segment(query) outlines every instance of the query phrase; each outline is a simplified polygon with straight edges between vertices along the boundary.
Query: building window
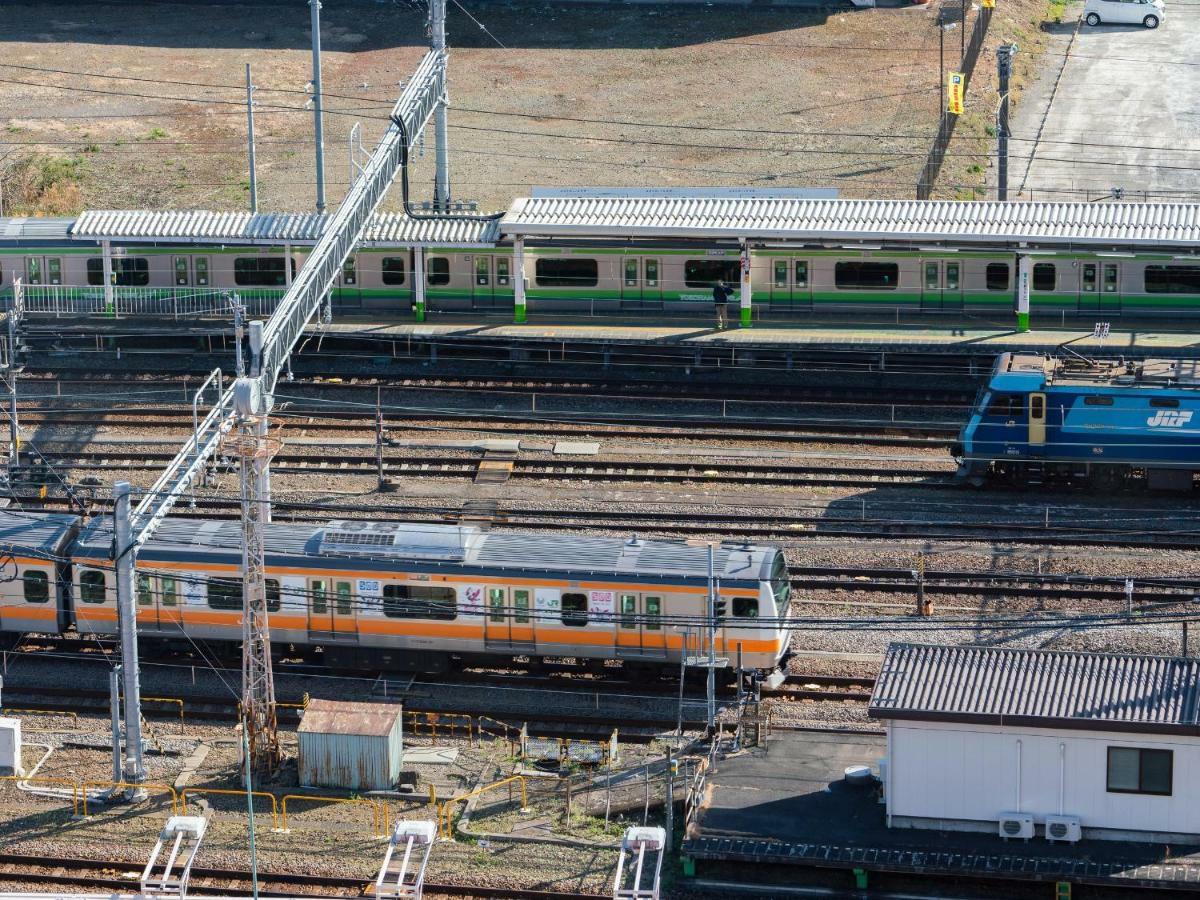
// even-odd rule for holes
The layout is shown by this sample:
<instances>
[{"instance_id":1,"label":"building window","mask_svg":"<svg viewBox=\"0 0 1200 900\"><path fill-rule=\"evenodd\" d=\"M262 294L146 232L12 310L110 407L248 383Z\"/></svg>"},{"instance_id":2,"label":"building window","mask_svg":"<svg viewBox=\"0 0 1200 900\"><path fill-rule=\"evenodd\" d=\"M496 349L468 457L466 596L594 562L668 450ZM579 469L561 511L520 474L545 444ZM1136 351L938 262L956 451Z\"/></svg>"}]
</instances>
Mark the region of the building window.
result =
<instances>
[{"instance_id":1,"label":"building window","mask_svg":"<svg viewBox=\"0 0 1200 900\"><path fill-rule=\"evenodd\" d=\"M587 595L580 593L564 593L561 598L561 620L564 625L572 627L585 627L588 623L588 604Z\"/></svg>"},{"instance_id":2,"label":"building window","mask_svg":"<svg viewBox=\"0 0 1200 900\"><path fill-rule=\"evenodd\" d=\"M1008 263L989 263L986 268L986 289L990 291L1004 291L1009 289L1010 283L1010 272Z\"/></svg>"},{"instance_id":3,"label":"building window","mask_svg":"<svg viewBox=\"0 0 1200 900\"><path fill-rule=\"evenodd\" d=\"M1194 294L1200 294L1200 266L1178 265L1149 265L1144 270L1145 293Z\"/></svg>"},{"instance_id":4,"label":"building window","mask_svg":"<svg viewBox=\"0 0 1200 900\"><path fill-rule=\"evenodd\" d=\"M149 270L147 258L125 257L114 257L112 261L113 284L119 286L146 286L149 282ZM100 286L104 285L103 258L96 257L87 259L87 281L90 286Z\"/></svg>"},{"instance_id":5,"label":"building window","mask_svg":"<svg viewBox=\"0 0 1200 900\"><path fill-rule=\"evenodd\" d=\"M1038 263L1033 266L1032 281L1032 289L1038 291L1053 291L1056 287L1056 268L1054 263Z\"/></svg>"},{"instance_id":6,"label":"building window","mask_svg":"<svg viewBox=\"0 0 1200 900\"><path fill-rule=\"evenodd\" d=\"M386 257L382 259L382 283L385 285L404 285L406 268L406 260L401 257Z\"/></svg>"},{"instance_id":7,"label":"building window","mask_svg":"<svg viewBox=\"0 0 1200 900\"><path fill-rule=\"evenodd\" d=\"M898 264L894 263L861 261L839 262L835 264L835 284L838 289L872 289L895 290L898 284Z\"/></svg>"},{"instance_id":8,"label":"building window","mask_svg":"<svg viewBox=\"0 0 1200 900\"><path fill-rule=\"evenodd\" d=\"M685 285L690 288L707 288L711 289L718 280L722 280L728 285L735 285L740 282L741 272L741 265L739 260L686 260L685 265Z\"/></svg>"},{"instance_id":9,"label":"building window","mask_svg":"<svg viewBox=\"0 0 1200 900\"><path fill-rule=\"evenodd\" d=\"M443 286L449 284L450 280L450 266L448 258L440 257L430 257L427 262L426 269L427 284L431 286Z\"/></svg>"},{"instance_id":10,"label":"building window","mask_svg":"<svg viewBox=\"0 0 1200 900\"><path fill-rule=\"evenodd\" d=\"M287 280L286 276L285 261L283 257L239 257L234 259L234 268L235 284L239 286L284 286ZM295 275L295 265L293 260L292 265L292 274Z\"/></svg>"},{"instance_id":11,"label":"building window","mask_svg":"<svg viewBox=\"0 0 1200 900\"><path fill-rule=\"evenodd\" d=\"M98 570L88 569L82 572L80 576L80 600L85 603L100 604L106 601L106 577L104 573Z\"/></svg>"},{"instance_id":12,"label":"building window","mask_svg":"<svg viewBox=\"0 0 1200 900\"><path fill-rule=\"evenodd\" d=\"M1119 747L1109 747L1107 751L1107 792L1148 794L1167 796L1172 795L1173 751L1168 750Z\"/></svg>"},{"instance_id":13,"label":"building window","mask_svg":"<svg viewBox=\"0 0 1200 900\"><path fill-rule=\"evenodd\" d=\"M455 588L414 585L393 584L383 587L383 611L385 616L393 618L414 618L440 620L452 620L457 617Z\"/></svg>"},{"instance_id":14,"label":"building window","mask_svg":"<svg viewBox=\"0 0 1200 900\"><path fill-rule=\"evenodd\" d=\"M213 609L233 611L243 609L243 588L240 581L233 579L212 578L208 581L207 597L208 605Z\"/></svg>"},{"instance_id":15,"label":"building window","mask_svg":"<svg viewBox=\"0 0 1200 900\"><path fill-rule=\"evenodd\" d=\"M23 573L23 589L25 602L38 604L47 603L49 599L49 585L47 573L37 570L28 570Z\"/></svg>"},{"instance_id":16,"label":"building window","mask_svg":"<svg viewBox=\"0 0 1200 900\"><path fill-rule=\"evenodd\" d=\"M593 259L562 258L564 259L537 259L535 267L535 278L538 286L583 288L596 286L598 282L598 262Z\"/></svg>"}]
</instances>

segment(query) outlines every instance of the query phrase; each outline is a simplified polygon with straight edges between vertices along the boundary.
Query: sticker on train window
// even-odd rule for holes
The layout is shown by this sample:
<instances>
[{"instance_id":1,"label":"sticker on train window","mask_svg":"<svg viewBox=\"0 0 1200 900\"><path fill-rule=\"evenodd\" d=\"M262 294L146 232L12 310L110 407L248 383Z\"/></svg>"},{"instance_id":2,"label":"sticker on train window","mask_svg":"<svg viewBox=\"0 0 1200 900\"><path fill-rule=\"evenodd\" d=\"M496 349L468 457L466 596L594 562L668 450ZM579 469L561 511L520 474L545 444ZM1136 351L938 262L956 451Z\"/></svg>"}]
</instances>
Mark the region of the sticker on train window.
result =
<instances>
[{"instance_id":1,"label":"sticker on train window","mask_svg":"<svg viewBox=\"0 0 1200 900\"><path fill-rule=\"evenodd\" d=\"M615 592L609 591L590 591L588 601L588 611L591 616L597 619L613 619L615 611Z\"/></svg>"},{"instance_id":2,"label":"sticker on train window","mask_svg":"<svg viewBox=\"0 0 1200 900\"><path fill-rule=\"evenodd\" d=\"M358 579L357 591L360 596L377 596L382 593L381 582L378 580Z\"/></svg>"},{"instance_id":3,"label":"sticker on train window","mask_svg":"<svg viewBox=\"0 0 1200 900\"><path fill-rule=\"evenodd\" d=\"M482 615L484 606L484 587L479 585L466 585L461 588L460 599L458 606L459 613L463 615Z\"/></svg>"},{"instance_id":4,"label":"sticker on train window","mask_svg":"<svg viewBox=\"0 0 1200 900\"><path fill-rule=\"evenodd\" d=\"M184 592L183 590L185 604L190 605L205 605L207 600L206 584L203 580L192 578L183 581Z\"/></svg>"},{"instance_id":5,"label":"sticker on train window","mask_svg":"<svg viewBox=\"0 0 1200 900\"><path fill-rule=\"evenodd\" d=\"M535 591L535 609L539 612L553 613L556 614L561 610L561 593L559 589L551 588L537 588Z\"/></svg>"}]
</instances>

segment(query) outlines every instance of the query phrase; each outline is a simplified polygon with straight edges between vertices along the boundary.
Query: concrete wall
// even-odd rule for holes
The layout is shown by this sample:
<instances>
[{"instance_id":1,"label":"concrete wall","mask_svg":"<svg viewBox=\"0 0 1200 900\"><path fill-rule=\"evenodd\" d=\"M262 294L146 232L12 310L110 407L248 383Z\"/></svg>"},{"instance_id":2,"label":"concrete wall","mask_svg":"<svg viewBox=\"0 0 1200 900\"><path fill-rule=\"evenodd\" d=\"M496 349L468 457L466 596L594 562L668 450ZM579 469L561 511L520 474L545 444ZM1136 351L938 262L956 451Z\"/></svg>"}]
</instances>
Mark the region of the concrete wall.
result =
<instances>
[{"instance_id":1,"label":"concrete wall","mask_svg":"<svg viewBox=\"0 0 1200 900\"><path fill-rule=\"evenodd\" d=\"M1097 837L1137 837L1180 840L1182 835L1200 836L1200 739L1186 736L1137 735L1076 731L893 721L888 725L888 818L891 825L985 830L994 833L1000 814L1019 811L1032 813L1040 826L1048 813L1080 816L1086 835ZM1174 750L1172 796L1107 792L1107 749L1110 745ZM1111 833L1097 833L1089 829L1105 829Z\"/></svg>"}]
</instances>

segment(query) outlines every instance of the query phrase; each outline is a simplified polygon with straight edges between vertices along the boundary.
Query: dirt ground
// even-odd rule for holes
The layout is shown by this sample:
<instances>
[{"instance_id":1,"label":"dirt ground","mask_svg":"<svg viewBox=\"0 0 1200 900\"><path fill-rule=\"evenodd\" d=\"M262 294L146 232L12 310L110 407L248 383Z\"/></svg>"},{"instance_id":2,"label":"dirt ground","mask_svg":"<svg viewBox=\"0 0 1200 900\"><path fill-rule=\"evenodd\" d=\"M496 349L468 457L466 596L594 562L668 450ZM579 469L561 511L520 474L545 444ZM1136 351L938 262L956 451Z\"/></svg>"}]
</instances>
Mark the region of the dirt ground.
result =
<instances>
[{"instance_id":1,"label":"dirt ground","mask_svg":"<svg viewBox=\"0 0 1200 900\"><path fill-rule=\"evenodd\" d=\"M452 193L500 209L534 185L835 186L848 197L910 197L938 120L938 42L934 5L843 12L701 6L624 7L472 2L464 4L480 25L450 4ZM260 208L300 212L314 205L312 115L304 109L310 66L308 5L7 3L0 52L0 167L5 176L6 212L70 213L79 208L246 208L248 195L244 77L246 62L254 66ZM323 11L326 172L330 204L348 187L348 132L359 121L369 147L385 127L387 111L425 49L424 4L329 1ZM938 195L969 198L983 181L991 140L983 132L995 106L993 48L1003 40L1019 39L1018 88L1035 64L1046 0L1001 0L968 102L970 108ZM431 128L423 157L415 162L414 198L429 197L433 152ZM946 33L947 69L957 57L960 29ZM398 189L386 203L398 206Z\"/></svg>"}]
</instances>

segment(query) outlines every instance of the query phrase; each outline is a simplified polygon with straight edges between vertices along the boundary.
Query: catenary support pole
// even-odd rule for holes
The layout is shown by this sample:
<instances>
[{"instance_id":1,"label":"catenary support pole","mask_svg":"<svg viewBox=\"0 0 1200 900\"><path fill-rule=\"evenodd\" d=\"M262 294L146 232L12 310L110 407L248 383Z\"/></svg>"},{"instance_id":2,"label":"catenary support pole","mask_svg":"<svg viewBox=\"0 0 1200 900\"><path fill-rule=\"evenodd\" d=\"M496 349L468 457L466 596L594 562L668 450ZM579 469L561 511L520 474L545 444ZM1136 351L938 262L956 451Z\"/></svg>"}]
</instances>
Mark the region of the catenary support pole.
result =
<instances>
[{"instance_id":1,"label":"catenary support pole","mask_svg":"<svg viewBox=\"0 0 1200 900\"><path fill-rule=\"evenodd\" d=\"M112 734L112 781L119 784L122 780L123 766L121 747L121 709L120 690L121 664L112 666L109 675L111 724Z\"/></svg>"},{"instance_id":2,"label":"catenary support pole","mask_svg":"<svg viewBox=\"0 0 1200 900\"><path fill-rule=\"evenodd\" d=\"M21 448L18 401L18 380L16 320L18 313L14 310L8 314L8 369L7 373L10 403L9 416L10 443L9 462L10 471L20 466L20 454Z\"/></svg>"},{"instance_id":3,"label":"catenary support pole","mask_svg":"<svg viewBox=\"0 0 1200 900\"><path fill-rule=\"evenodd\" d=\"M436 170L434 196L435 208L442 211L448 211L450 202L450 191L448 161L448 87L443 92L434 114L435 126L435 136ZM441 56L441 66L446 67L446 0L430 0L430 18L431 48Z\"/></svg>"},{"instance_id":4,"label":"catenary support pole","mask_svg":"<svg viewBox=\"0 0 1200 900\"><path fill-rule=\"evenodd\" d=\"M1017 326L1019 332L1028 332L1030 328L1030 295L1033 263L1031 257L1026 254L1018 254L1017 259Z\"/></svg>"},{"instance_id":5,"label":"catenary support pole","mask_svg":"<svg viewBox=\"0 0 1200 900\"><path fill-rule=\"evenodd\" d=\"M519 237L514 239L513 248L513 260L512 267L513 271L514 301L514 322L519 324L527 321L526 297L524 271L524 239Z\"/></svg>"},{"instance_id":6,"label":"catenary support pole","mask_svg":"<svg viewBox=\"0 0 1200 900\"><path fill-rule=\"evenodd\" d=\"M247 126L250 205L250 213L258 213L258 208L254 125L253 100L254 87L252 83L251 64L246 63L246 90Z\"/></svg>"},{"instance_id":7,"label":"catenary support pole","mask_svg":"<svg viewBox=\"0 0 1200 900\"><path fill-rule=\"evenodd\" d=\"M709 638L706 689L707 711L707 731L710 736L715 735L716 702L715 697L715 688L717 617L717 587L715 577L715 555L714 546L710 543L708 547L708 622Z\"/></svg>"},{"instance_id":8,"label":"catenary support pole","mask_svg":"<svg viewBox=\"0 0 1200 900\"><path fill-rule=\"evenodd\" d=\"M324 163L321 64L320 16L321 5L320 0L309 0L311 16L312 46L312 97L314 117L314 133L316 180L316 211L321 214L326 208Z\"/></svg>"},{"instance_id":9,"label":"catenary support pole","mask_svg":"<svg viewBox=\"0 0 1200 900\"><path fill-rule=\"evenodd\" d=\"M102 270L104 282L104 306L105 314L111 317L115 315L115 309L112 262L112 253L111 242L104 239L101 243L102 251Z\"/></svg>"},{"instance_id":10,"label":"catenary support pole","mask_svg":"<svg viewBox=\"0 0 1200 900\"><path fill-rule=\"evenodd\" d=\"M130 513L130 497L131 487L129 482L117 482L114 486L114 549L116 576L118 619L121 643L122 673L124 686L125 744L125 759L123 780L133 786L145 781L141 724L140 679L134 582L135 578L133 542ZM138 800L145 793L132 788L127 794L129 800Z\"/></svg>"},{"instance_id":11,"label":"catenary support pole","mask_svg":"<svg viewBox=\"0 0 1200 900\"><path fill-rule=\"evenodd\" d=\"M998 173L998 201L1008 201L1008 174L1009 114L1009 81L1012 69L1012 58L1017 48L1017 44L1006 44L998 48L997 54L1000 101L997 125L998 151L997 157Z\"/></svg>"}]
</instances>

